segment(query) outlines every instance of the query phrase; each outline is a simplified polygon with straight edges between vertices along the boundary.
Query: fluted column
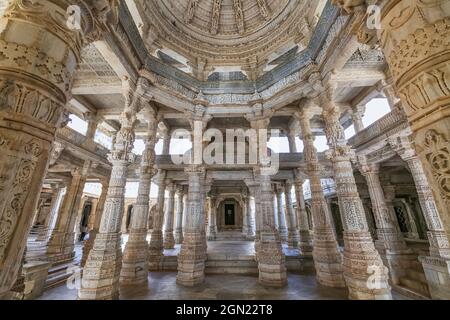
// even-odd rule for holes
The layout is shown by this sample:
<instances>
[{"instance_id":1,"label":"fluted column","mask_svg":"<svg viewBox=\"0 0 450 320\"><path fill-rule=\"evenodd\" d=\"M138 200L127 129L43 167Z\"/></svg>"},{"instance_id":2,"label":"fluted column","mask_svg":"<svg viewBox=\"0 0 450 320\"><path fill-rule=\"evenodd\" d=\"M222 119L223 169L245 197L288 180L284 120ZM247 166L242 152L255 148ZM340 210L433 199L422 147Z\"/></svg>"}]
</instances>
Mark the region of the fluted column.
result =
<instances>
[{"instance_id":1,"label":"fluted column","mask_svg":"<svg viewBox=\"0 0 450 320\"><path fill-rule=\"evenodd\" d=\"M421 1L400 0L392 1L386 0L379 2L381 22L380 28L369 30L365 21L361 21L361 30L356 30L362 41L372 43L378 40L386 58L398 93L412 129L416 152L423 172L424 185L431 189L429 195L435 196L432 209L435 222L441 220L442 225L435 224L433 228L437 231L442 227L443 231L439 231L439 242L447 243L450 232L450 191L448 187L450 155L450 137L448 128L450 127L450 88L447 81L450 71L450 44L447 40L450 14L450 2L441 0ZM450 264L447 258L429 258L428 261L422 260L433 298L450 299ZM356 7L360 7L364 2L352 0L346 3L346 10L351 13ZM365 5L361 11L365 13Z\"/></svg>"},{"instance_id":2,"label":"fluted column","mask_svg":"<svg viewBox=\"0 0 450 320\"><path fill-rule=\"evenodd\" d=\"M362 174L366 178L376 225L377 240L374 242L377 248L384 260L390 271L390 275L394 283L398 284L401 276L405 275L405 268L408 266L406 260L418 260L407 247L402 234L395 226L386 204L385 197L379 178L379 165L375 164L368 164L365 159L360 158L360 165L359 169Z\"/></svg>"},{"instance_id":3,"label":"fluted column","mask_svg":"<svg viewBox=\"0 0 450 320\"><path fill-rule=\"evenodd\" d=\"M175 238L175 243L180 245L183 241L183 235L184 203L184 199L185 195L184 188L181 186L177 188L177 194L176 217Z\"/></svg>"},{"instance_id":4,"label":"fluted column","mask_svg":"<svg viewBox=\"0 0 450 320\"><path fill-rule=\"evenodd\" d=\"M188 176L189 190L188 189L187 205L185 215L184 238L178 258L178 266L177 283L186 286L194 286L204 282L204 272L206 256L206 248L203 234L205 229L204 222L204 206L202 194L202 185L205 174L204 168L197 165L189 165L185 170Z\"/></svg>"},{"instance_id":5,"label":"fluted column","mask_svg":"<svg viewBox=\"0 0 450 320\"><path fill-rule=\"evenodd\" d=\"M346 142L344 130L340 123L340 112L334 103L335 93L335 83L330 83L321 97L320 101L324 111L325 131L330 149L327 154L333 165L334 177L344 231L344 241L343 272L351 299L392 299L390 287L388 281L388 270L384 265L379 253L375 248L369 229L363 206L357 190L351 160L354 156L351 149ZM375 271L377 279L373 285L369 284Z\"/></svg>"},{"instance_id":6,"label":"fluted column","mask_svg":"<svg viewBox=\"0 0 450 320\"><path fill-rule=\"evenodd\" d=\"M125 107L120 118L121 128L117 135L115 143L109 157L112 167L108 191L99 229L85 265L80 289L78 293L79 300L118 299L119 295L119 280L122 263L121 235L120 231L124 210L125 190L128 166L135 160L132 151L135 137L134 130L136 122L136 115L141 106L141 99L142 89L137 90L131 81L124 81L124 87ZM139 86L144 80L140 79Z\"/></svg>"},{"instance_id":7,"label":"fluted column","mask_svg":"<svg viewBox=\"0 0 450 320\"><path fill-rule=\"evenodd\" d=\"M288 246L291 248L298 248L299 240L299 235L297 219L295 210L294 210L292 198L292 193L291 195L293 185L291 182L287 181L285 185L285 200L287 220L288 230Z\"/></svg>"},{"instance_id":8,"label":"fluted column","mask_svg":"<svg viewBox=\"0 0 450 320\"><path fill-rule=\"evenodd\" d=\"M286 220L286 214L285 207L283 201L283 187L279 185L278 184L275 188L276 192L276 199L278 218L279 227L279 231L281 239L284 243L288 241L288 230Z\"/></svg>"},{"instance_id":9,"label":"fluted column","mask_svg":"<svg viewBox=\"0 0 450 320\"><path fill-rule=\"evenodd\" d=\"M74 250L75 238L75 224L81 204L81 199L85 185L86 179L90 165L88 161L82 169L76 169L72 171L72 179L63 201L60 211L58 215L54 229L53 229L47 245L47 257L49 261L56 262L62 262L73 258L75 254Z\"/></svg>"},{"instance_id":10,"label":"fluted column","mask_svg":"<svg viewBox=\"0 0 450 320\"><path fill-rule=\"evenodd\" d=\"M317 151L314 145L314 139L310 124L310 120L313 114L309 109L309 105L312 101L307 101L298 115L300 122L304 146L305 160L307 164L307 173L309 177L311 189L311 209L313 224L313 240L314 246L312 251L316 272L316 277L318 282L323 285L333 287L345 287L345 283L342 270L342 256L340 252L333 227L331 214L327 205L321 183L321 179L320 175L323 169L318 159Z\"/></svg>"},{"instance_id":11,"label":"fluted column","mask_svg":"<svg viewBox=\"0 0 450 320\"><path fill-rule=\"evenodd\" d=\"M298 247L300 250L302 256L312 256L313 246L313 239L311 234L309 222L303 192L303 181L299 175L300 174L296 174L295 185L295 189L297 208L297 220L299 224L299 240Z\"/></svg>"},{"instance_id":12,"label":"fluted column","mask_svg":"<svg viewBox=\"0 0 450 320\"><path fill-rule=\"evenodd\" d=\"M62 200L64 196L64 185L55 185L51 187L53 191L49 211L44 223L43 227L39 231L36 241L47 241L52 231L52 228L55 222Z\"/></svg>"},{"instance_id":13,"label":"fluted column","mask_svg":"<svg viewBox=\"0 0 450 320\"><path fill-rule=\"evenodd\" d=\"M165 216L164 231L164 249L173 249L175 245L174 234L174 220L175 206L174 208L175 200L175 185L170 181L166 183L169 194Z\"/></svg>"},{"instance_id":14,"label":"fluted column","mask_svg":"<svg viewBox=\"0 0 450 320\"><path fill-rule=\"evenodd\" d=\"M107 196L109 179L105 179L101 181L102 187L101 194L98 200L95 213L93 217L93 221L92 228L89 232L89 239L84 242L81 262L81 266L84 267L86 263L89 254L94 244L96 236L99 230L102 216Z\"/></svg>"},{"instance_id":15,"label":"fluted column","mask_svg":"<svg viewBox=\"0 0 450 320\"><path fill-rule=\"evenodd\" d=\"M213 193L210 198L209 216L208 223L208 240L212 241L216 240L217 234L217 202L216 204L217 199L217 195Z\"/></svg>"},{"instance_id":16,"label":"fluted column","mask_svg":"<svg viewBox=\"0 0 450 320\"><path fill-rule=\"evenodd\" d=\"M121 284L129 285L146 284L148 276L148 256L147 227L149 212L149 207L151 183L151 179L157 172L154 167L155 159L155 151L157 123L156 114L155 110L150 107L145 110L148 123L148 135L144 152L143 151L139 175L140 179L139 181L138 194L131 218L129 236L123 255L122 266L120 278Z\"/></svg>"},{"instance_id":17,"label":"fluted column","mask_svg":"<svg viewBox=\"0 0 450 320\"><path fill-rule=\"evenodd\" d=\"M112 2L105 4L104 9L95 11L85 2L80 3L79 24L75 27L66 19L69 5L69 1L25 1L13 0L6 2L7 6L0 19L0 43L1 47L0 76L1 107L0 114L0 171L2 175L0 183L0 198L3 204L0 210L1 223L0 260L0 297L11 289L16 280L26 244L26 239L29 232L42 185L48 166L56 129L65 123L64 108L70 99L74 72L81 57L81 49L96 36L101 35L101 28L111 21L109 17L115 16L116 8L111 8Z\"/></svg>"},{"instance_id":18,"label":"fluted column","mask_svg":"<svg viewBox=\"0 0 450 320\"><path fill-rule=\"evenodd\" d=\"M160 262L163 256L164 244L163 232L162 232L164 217L164 211L166 184L165 185L166 172L163 170L159 170L157 180L158 190L158 194L155 215L153 219L153 228L151 234L149 246L149 271L155 271L159 270Z\"/></svg>"},{"instance_id":19,"label":"fluted column","mask_svg":"<svg viewBox=\"0 0 450 320\"><path fill-rule=\"evenodd\" d=\"M287 279L285 263L285 256L282 249L281 240L279 233L275 227L275 216L273 210L273 194L270 177L265 171L266 168L256 167L254 170L255 181L259 182L259 207L261 216L260 221L261 223L260 228L257 257L259 272L259 279L260 283L266 286L280 287L287 284Z\"/></svg>"}]
</instances>

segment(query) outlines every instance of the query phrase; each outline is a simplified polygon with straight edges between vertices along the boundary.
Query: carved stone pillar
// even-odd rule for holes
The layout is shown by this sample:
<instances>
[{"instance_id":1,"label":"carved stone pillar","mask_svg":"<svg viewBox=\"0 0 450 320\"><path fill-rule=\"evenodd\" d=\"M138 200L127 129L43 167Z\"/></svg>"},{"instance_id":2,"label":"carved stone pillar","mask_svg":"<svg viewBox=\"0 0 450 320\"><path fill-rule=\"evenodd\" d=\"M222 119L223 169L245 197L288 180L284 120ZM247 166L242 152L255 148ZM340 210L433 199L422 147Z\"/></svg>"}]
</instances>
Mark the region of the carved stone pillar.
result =
<instances>
[{"instance_id":1,"label":"carved stone pillar","mask_svg":"<svg viewBox=\"0 0 450 320\"><path fill-rule=\"evenodd\" d=\"M356 133L358 133L364 130L364 126L362 118L363 118L365 111L365 105L359 105L361 106L357 106L352 109L352 118L354 126L355 132Z\"/></svg>"},{"instance_id":2,"label":"carved stone pillar","mask_svg":"<svg viewBox=\"0 0 450 320\"><path fill-rule=\"evenodd\" d=\"M151 186L151 179L156 174L156 170L154 169L156 136L157 124L156 113L154 109L148 108L146 111L146 118L148 122L148 135L144 152L143 152L139 174L139 181L138 194L131 218L129 236L123 255L122 267L120 277L120 284L131 285L143 284L147 282L148 274L148 258L147 225L149 213L149 197Z\"/></svg>"},{"instance_id":3,"label":"carved stone pillar","mask_svg":"<svg viewBox=\"0 0 450 320\"><path fill-rule=\"evenodd\" d=\"M320 173L323 169L319 162L316 149L314 145L314 139L310 125L310 120L313 114L309 111L308 104L311 101L307 101L302 110L298 115L300 122L304 146L305 160L307 164L307 172L309 177L311 189L311 209L313 224L313 240L314 246L312 251L316 272L316 277L318 282L324 286L337 287L345 287L345 283L342 270L342 256L339 249L332 223L332 217L327 205L321 183Z\"/></svg>"},{"instance_id":4,"label":"carved stone pillar","mask_svg":"<svg viewBox=\"0 0 450 320\"><path fill-rule=\"evenodd\" d=\"M296 132L294 130L290 130L288 135L289 151L291 153L297 153L296 138Z\"/></svg>"},{"instance_id":5,"label":"carved stone pillar","mask_svg":"<svg viewBox=\"0 0 450 320\"><path fill-rule=\"evenodd\" d=\"M412 129L415 146L423 173L422 178L429 191L429 196L434 195L433 209L434 221L441 220L442 225L437 224L432 228L437 231L439 242L447 244L450 224L450 190L448 186L450 155L450 138L449 134L450 120L450 89L447 79L450 72L450 44L447 40L448 36L450 9L450 2L441 0L421 1L400 0L392 1L385 0L380 2L381 10L381 27L377 32L379 41L388 63L398 93ZM450 299L450 267L448 259L430 258L424 262L432 298ZM373 31L367 30L367 21L361 21L360 38L366 42L376 38ZM355 6L360 6L362 2L350 1L345 7L351 13Z\"/></svg>"},{"instance_id":6,"label":"carved stone pillar","mask_svg":"<svg viewBox=\"0 0 450 320\"><path fill-rule=\"evenodd\" d=\"M83 300L92 300L119 299L119 280L122 261L121 235L120 229L124 211L125 189L128 165L134 161L133 146L135 137L134 130L136 122L136 115L141 107L141 90L137 91L131 82L124 81L125 108L120 118L121 128L117 135L115 143L108 160L112 163L112 168L108 191L99 229L85 265L78 297Z\"/></svg>"},{"instance_id":7,"label":"carved stone pillar","mask_svg":"<svg viewBox=\"0 0 450 320\"><path fill-rule=\"evenodd\" d=\"M368 164L365 159L360 158L360 171L366 179L372 204L372 208L376 224L376 230L377 238L375 244L389 270L393 283L398 284L400 277L406 274L405 268L408 268L408 261L417 261L417 257L413 255L412 251L408 249L401 233L396 227L385 201L385 196L379 178L379 165L373 164Z\"/></svg>"},{"instance_id":8,"label":"carved stone pillar","mask_svg":"<svg viewBox=\"0 0 450 320\"><path fill-rule=\"evenodd\" d=\"M189 182L189 186L186 211L185 215L184 238L178 258L178 266L177 283L186 286L194 286L204 282L204 272L206 256L206 246L203 235L205 227L204 224L204 206L202 194L202 183L205 175L205 171L203 167L196 165L189 165L185 170L188 175Z\"/></svg>"},{"instance_id":9,"label":"carved stone pillar","mask_svg":"<svg viewBox=\"0 0 450 320\"><path fill-rule=\"evenodd\" d=\"M175 190L175 185L170 181L166 183L169 194L165 216L164 231L164 249L173 249L175 245L174 234L173 230L174 228L174 218Z\"/></svg>"},{"instance_id":10,"label":"carved stone pillar","mask_svg":"<svg viewBox=\"0 0 450 320\"><path fill-rule=\"evenodd\" d=\"M325 131L330 149L327 154L333 165L334 177L344 231L344 241L343 272L351 299L392 299L390 287L388 281L388 270L384 265L379 253L375 248L369 229L363 206L357 190L351 160L354 156L351 149L346 143L344 130L340 123L340 112L334 103L335 88L334 84L330 84L321 97L321 104L324 110L323 114L325 121ZM371 285L374 271L376 274L376 281Z\"/></svg>"},{"instance_id":11,"label":"carved stone pillar","mask_svg":"<svg viewBox=\"0 0 450 320\"><path fill-rule=\"evenodd\" d=\"M296 213L293 206L292 197L291 193L293 185L291 182L287 181L285 185L285 198L286 210L288 225L288 246L291 248L298 248L299 242L299 233Z\"/></svg>"},{"instance_id":12,"label":"carved stone pillar","mask_svg":"<svg viewBox=\"0 0 450 320\"><path fill-rule=\"evenodd\" d=\"M170 153L170 147L171 137L168 131L167 130L162 133L163 146L162 149L162 154L165 155L169 155Z\"/></svg>"},{"instance_id":13,"label":"carved stone pillar","mask_svg":"<svg viewBox=\"0 0 450 320\"><path fill-rule=\"evenodd\" d=\"M262 213L260 207L260 200L259 187L255 181L246 181L246 185L247 185L249 191L249 195L253 202L254 217L254 221L255 249L255 254L256 262L258 259L258 254L260 246L259 247L260 241L261 215Z\"/></svg>"},{"instance_id":14,"label":"carved stone pillar","mask_svg":"<svg viewBox=\"0 0 450 320\"><path fill-rule=\"evenodd\" d=\"M280 287L287 284L287 279L285 263L285 256L282 249L280 236L278 231L276 230L274 220L275 216L273 210L273 195L270 176L266 172L264 167L254 168L255 181L259 182L259 207L261 216L261 220L259 240L257 255L259 272L259 279L260 283L266 286Z\"/></svg>"},{"instance_id":15,"label":"carved stone pillar","mask_svg":"<svg viewBox=\"0 0 450 320\"><path fill-rule=\"evenodd\" d=\"M176 217L175 238L175 243L180 245L183 241L183 231L184 201L184 197L185 195L184 188L181 186L177 188L177 191Z\"/></svg>"},{"instance_id":16,"label":"carved stone pillar","mask_svg":"<svg viewBox=\"0 0 450 320\"><path fill-rule=\"evenodd\" d=\"M64 196L64 185L52 185L52 190L53 190L49 212L44 222L43 228L40 229L36 239L36 241L47 241L51 233L54 224L56 220L61 203Z\"/></svg>"},{"instance_id":17,"label":"carved stone pillar","mask_svg":"<svg viewBox=\"0 0 450 320\"><path fill-rule=\"evenodd\" d=\"M53 229L47 245L47 257L49 261L56 262L63 262L67 260L73 259L75 254L74 250L75 238L75 223L81 204L81 199L85 185L90 163L86 162L85 166L81 169L76 169L72 171L72 179L63 201L60 211L58 215L54 229Z\"/></svg>"},{"instance_id":18,"label":"carved stone pillar","mask_svg":"<svg viewBox=\"0 0 450 320\"><path fill-rule=\"evenodd\" d=\"M101 180L102 188L101 194L98 200L95 213L93 219L93 223L92 228L89 233L89 239L84 242L81 262L81 266L84 267L86 263L89 254L94 244L96 236L99 230L102 216L107 196L109 179Z\"/></svg>"},{"instance_id":19,"label":"carved stone pillar","mask_svg":"<svg viewBox=\"0 0 450 320\"><path fill-rule=\"evenodd\" d=\"M415 183L421 209L428 228L428 238L430 245L430 257L420 257L427 279L432 297L436 299L450 299L450 247L448 235L446 232L432 189L428 182L423 165L410 143L408 138L404 137L403 138L391 139L390 144L407 164Z\"/></svg>"},{"instance_id":20,"label":"carved stone pillar","mask_svg":"<svg viewBox=\"0 0 450 320\"><path fill-rule=\"evenodd\" d=\"M159 270L160 261L163 256L163 246L164 242L162 230L163 226L164 216L165 193L166 187L165 183L166 173L164 170L159 170L157 180L158 190L158 194L155 215L153 221L153 228L151 232L149 247L149 271L155 271Z\"/></svg>"},{"instance_id":21,"label":"carved stone pillar","mask_svg":"<svg viewBox=\"0 0 450 320\"><path fill-rule=\"evenodd\" d=\"M32 222L42 183L46 173L56 129L61 123L64 106L70 100L73 74L79 61L81 50L88 40L93 40L93 34L100 35L100 28L108 22L111 11L108 4L102 11L94 11L83 2L78 3L81 13L79 26L74 27L68 20L68 2L42 0L38 2L13 0L7 2L7 6L0 19L0 42L1 46L0 77L1 106L0 117L0 196L3 204L0 211L0 228L3 232L0 247L0 296L7 292L15 284L26 243L26 238Z\"/></svg>"},{"instance_id":22,"label":"carved stone pillar","mask_svg":"<svg viewBox=\"0 0 450 320\"><path fill-rule=\"evenodd\" d=\"M295 185L296 202L297 206L297 220L299 224L299 240L298 247L300 250L302 256L312 256L313 248L313 238L310 231L310 227L304 198L303 189L303 180L299 174L296 174Z\"/></svg>"},{"instance_id":23,"label":"carved stone pillar","mask_svg":"<svg viewBox=\"0 0 450 320\"><path fill-rule=\"evenodd\" d=\"M209 228L208 229L208 240L212 241L216 240L217 234L217 206L218 204L216 203L217 199L217 195L216 194L212 194L210 198L209 214L208 223Z\"/></svg>"},{"instance_id":24,"label":"carved stone pillar","mask_svg":"<svg viewBox=\"0 0 450 320\"><path fill-rule=\"evenodd\" d=\"M247 222L247 234L246 232L247 239L254 239L255 235L255 201L254 197L251 196L250 192L248 193L246 204L246 208L247 216L246 214Z\"/></svg>"},{"instance_id":25,"label":"carved stone pillar","mask_svg":"<svg viewBox=\"0 0 450 320\"><path fill-rule=\"evenodd\" d=\"M281 186L277 185L275 191L276 189L276 198L278 217L279 229L280 237L283 242L287 242L288 240L288 230L286 222L286 216L285 207L283 201L283 194L284 188Z\"/></svg>"}]
</instances>

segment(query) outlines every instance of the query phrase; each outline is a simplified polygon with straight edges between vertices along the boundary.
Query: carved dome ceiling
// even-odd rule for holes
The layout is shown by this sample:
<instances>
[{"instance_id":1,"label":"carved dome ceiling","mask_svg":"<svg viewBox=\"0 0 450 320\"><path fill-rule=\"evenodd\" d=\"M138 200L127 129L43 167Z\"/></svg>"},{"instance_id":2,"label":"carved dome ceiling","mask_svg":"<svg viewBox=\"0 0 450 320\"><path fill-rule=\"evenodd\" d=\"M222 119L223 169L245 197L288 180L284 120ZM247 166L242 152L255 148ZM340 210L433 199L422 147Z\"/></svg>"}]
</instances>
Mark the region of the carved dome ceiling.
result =
<instances>
[{"instance_id":1,"label":"carved dome ceiling","mask_svg":"<svg viewBox=\"0 0 450 320\"><path fill-rule=\"evenodd\" d=\"M167 48L186 58L186 62L194 69L198 69L212 71L216 68L222 66L240 66L244 70L263 68L269 62L297 46L301 49L307 45L310 35L320 13L318 9L326 1L290 0L137 0L137 5L143 20L142 33L147 45L152 53L158 49Z\"/></svg>"}]
</instances>

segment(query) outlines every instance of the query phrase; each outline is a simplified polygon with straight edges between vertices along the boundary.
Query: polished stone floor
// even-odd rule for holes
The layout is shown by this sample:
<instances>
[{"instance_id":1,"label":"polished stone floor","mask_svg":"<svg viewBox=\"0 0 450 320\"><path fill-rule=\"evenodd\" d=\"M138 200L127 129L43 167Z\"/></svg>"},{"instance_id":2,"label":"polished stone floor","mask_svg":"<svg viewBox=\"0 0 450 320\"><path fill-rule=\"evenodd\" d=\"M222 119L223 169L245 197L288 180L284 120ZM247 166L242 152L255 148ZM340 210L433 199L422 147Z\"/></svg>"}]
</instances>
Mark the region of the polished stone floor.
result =
<instances>
[{"instance_id":1,"label":"polished stone floor","mask_svg":"<svg viewBox=\"0 0 450 320\"><path fill-rule=\"evenodd\" d=\"M149 278L148 285L139 287L121 287L121 299L126 300L239 300L347 300L347 290L343 289L323 287L316 282L314 275L308 274L288 274L288 285L283 288L265 288L258 283L257 277L251 276L227 275L207 275L204 284L194 288L187 288L176 284L176 272L156 272L149 274ZM48 290L44 294L39 300L76 300L78 291L69 289L64 285ZM406 300L406 298L394 292L394 299L399 300Z\"/></svg>"},{"instance_id":2,"label":"polished stone floor","mask_svg":"<svg viewBox=\"0 0 450 320\"><path fill-rule=\"evenodd\" d=\"M151 272L149 276L148 284L140 287L121 287L121 299L128 300L212 300L220 299L229 300L346 300L348 293L346 289L324 287L318 284L313 273L288 273L288 285L283 288L267 288L260 285L257 276L234 275L230 274L224 275L207 274L204 284L193 288L187 288L176 284L176 272ZM248 241L208 241L208 256L223 255L234 257L254 255L254 242ZM46 291L38 300L76 300L78 290L69 288L64 284ZM177 245L174 249L164 251L165 256L177 256L181 247ZM287 256L298 256L299 252L295 249L289 249L284 245L283 250ZM394 299L403 300L408 298L393 292ZM128 240L125 234L123 245Z\"/></svg>"}]
</instances>

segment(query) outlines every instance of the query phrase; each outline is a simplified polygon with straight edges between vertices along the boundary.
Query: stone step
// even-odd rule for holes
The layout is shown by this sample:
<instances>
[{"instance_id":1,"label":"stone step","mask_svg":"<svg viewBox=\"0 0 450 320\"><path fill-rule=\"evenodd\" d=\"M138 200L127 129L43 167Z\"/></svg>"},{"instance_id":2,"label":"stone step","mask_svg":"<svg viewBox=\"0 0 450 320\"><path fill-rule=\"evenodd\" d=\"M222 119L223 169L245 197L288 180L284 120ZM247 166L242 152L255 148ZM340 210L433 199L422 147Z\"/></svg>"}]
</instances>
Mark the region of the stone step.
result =
<instances>
[{"instance_id":1,"label":"stone step","mask_svg":"<svg viewBox=\"0 0 450 320\"><path fill-rule=\"evenodd\" d=\"M413 279L406 277L402 277L401 276L399 285L419 294L426 297L430 296L428 285L420 282L414 279Z\"/></svg>"},{"instance_id":2,"label":"stone step","mask_svg":"<svg viewBox=\"0 0 450 320\"><path fill-rule=\"evenodd\" d=\"M415 300L430 300L430 298L426 296L420 294L414 291L400 285L392 285L392 289L397 292L408 298Z\"/></svg>"},{"instance_id":3,"label":"stone step","mask_svg":"<svg viewBox=\"0 0 450 320\"><path fill-rule=\"evenodd\" d=\"M68 272L68 268L70 268L74 266L76 266L76 264L72 262L64 262L66 263L61 263L53 266L49 269L48 276L45 285L45 289L47 289L55 287L66 281L73 273Z\"/></svg>"},{"instance_id":4,"label":"stone step","mask_svg":"<svg viewBox=\"0 0 450 320\"><path fill-rule=\"evenodd\" d=\"M205 274L233 274L258 275L258 266L253 256L240 256L239 259L211 259L209 254L208 258L205 264Z\"/></svg>"}]
</instances>

